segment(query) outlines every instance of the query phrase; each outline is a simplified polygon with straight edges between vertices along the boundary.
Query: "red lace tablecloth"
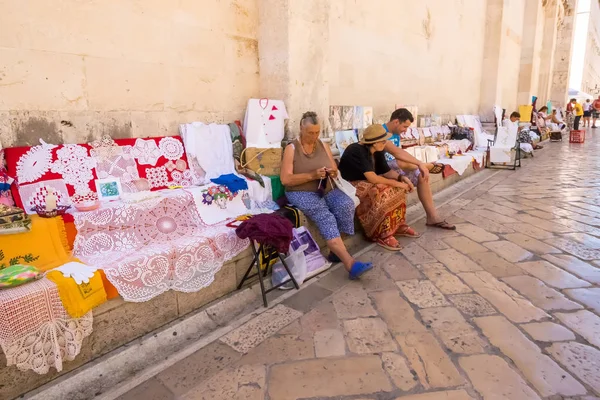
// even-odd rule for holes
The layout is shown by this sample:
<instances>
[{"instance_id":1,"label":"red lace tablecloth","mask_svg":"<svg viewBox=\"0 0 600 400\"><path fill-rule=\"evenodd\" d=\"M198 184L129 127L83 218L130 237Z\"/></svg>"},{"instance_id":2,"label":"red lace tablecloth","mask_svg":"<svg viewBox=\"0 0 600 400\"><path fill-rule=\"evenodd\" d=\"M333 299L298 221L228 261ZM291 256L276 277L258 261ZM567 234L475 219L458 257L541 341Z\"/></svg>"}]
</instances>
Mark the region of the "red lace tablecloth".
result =
<instances>
[{"instance_id":1,"label":"red lace tablecloth","mask_svg":"<svg viewBox=\"0 0 600 400\"><path fill-rule=\"evenodd\" d=\"M248 241L237 238L234 230L222 224L207 226L202 222L191 194L184 190L164 192L161 197L130 204L116 203L94 211L74 214L77 231L73 252L81 261L104 270L106 276L126 301L137 302L147 301L171 289L183 292L195 292L210 285L224 263L238 254L248 246Z\"/></svg>"}]
</instances>

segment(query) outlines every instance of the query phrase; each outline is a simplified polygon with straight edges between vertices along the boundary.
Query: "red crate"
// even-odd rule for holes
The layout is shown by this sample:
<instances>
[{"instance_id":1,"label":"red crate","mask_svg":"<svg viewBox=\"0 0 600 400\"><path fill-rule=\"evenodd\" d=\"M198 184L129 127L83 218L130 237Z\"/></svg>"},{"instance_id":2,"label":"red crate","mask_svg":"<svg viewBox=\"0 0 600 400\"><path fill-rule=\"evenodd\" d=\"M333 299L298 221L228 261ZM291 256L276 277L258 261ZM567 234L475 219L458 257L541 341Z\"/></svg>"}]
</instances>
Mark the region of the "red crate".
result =
<instances>
[{"instance_id":1,"label":"red crate","mask_svg":"<svg viewBox=\"0 0 600 400\"><path fill-rule=\"evenodd\" d=\"M569 142L572 143L584 143L585 141L585 130L571 130L570 135Z\"/></svg>"}]
</instances>

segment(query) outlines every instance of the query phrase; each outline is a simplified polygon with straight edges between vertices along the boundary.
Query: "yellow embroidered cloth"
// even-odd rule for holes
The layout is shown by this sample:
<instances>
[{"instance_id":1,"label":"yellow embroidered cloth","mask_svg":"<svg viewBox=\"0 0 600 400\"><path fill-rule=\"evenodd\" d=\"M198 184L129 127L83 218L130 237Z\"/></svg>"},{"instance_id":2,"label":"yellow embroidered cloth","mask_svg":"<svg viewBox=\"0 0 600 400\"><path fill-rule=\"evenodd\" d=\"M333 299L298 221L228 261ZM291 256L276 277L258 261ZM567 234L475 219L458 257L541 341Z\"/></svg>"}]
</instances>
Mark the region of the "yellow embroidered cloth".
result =
<instances>
[{"instance_id":1,"label":"yellow embroidered cloth","mask_svg":"<svg viewBox=\"0 0 600 400\"><path fill-rule=\"evenodd\" d=\"M94 275L88 282L78 285L73 278L64 276L62 272L58 271L49 271L45 276L57 285L60 298L69 316L73 318L80 318L96 307L106 302L107 296L100 271L96 271Z\"/></svg>"},{"instance_id":2,"label":"yellow embroidered cloth","mask_svg":"<svg viewBox=\"0 0 600 400\"><path fill-rule=\"evenodd\" d=\"M23 264L35 266L39 270L44 272L62 265L71 260L64 224L62 218L58 217L52 218L42 218L34 214L31 218L32 223L30 232L7 235L3 235L0 241L0 269L16 264Z\"/></svg>"}]
</instances>

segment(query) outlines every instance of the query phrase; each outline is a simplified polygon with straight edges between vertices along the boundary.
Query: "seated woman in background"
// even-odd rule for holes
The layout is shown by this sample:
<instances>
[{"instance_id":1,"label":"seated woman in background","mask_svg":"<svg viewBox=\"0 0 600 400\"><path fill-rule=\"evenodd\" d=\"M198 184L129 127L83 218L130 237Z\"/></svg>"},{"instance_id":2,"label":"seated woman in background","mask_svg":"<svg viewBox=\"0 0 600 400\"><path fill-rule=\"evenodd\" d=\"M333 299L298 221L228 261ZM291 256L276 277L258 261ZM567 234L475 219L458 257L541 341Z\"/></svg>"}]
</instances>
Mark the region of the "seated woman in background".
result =
<instances>
[{"instance_id":1,"label":"seated woman in background","mask_svg":"<svg viewBox=\"0 0 600 400\"><path fill-rule=\"evenodd\" d=\"M560 130L562 131L566 126L566 125L558 116L557 110L553 108L551 118L551 122L554 126L555 124L554 130Z\"/></svg>"},{"instance_id":2,"label":"seated woman in background","mask_svg":"<svg viewBox=\"0 0 600 400\"><path fill-rule=\"evenodd\" d=\"M354 235L354 216L355 208L353 200L339 189L333 188L329 177L335 178L339 172L329 148L319 140L320 132L320 124L316 112L305 112L300 122L300 136L286 147L283 156L280 178L286 189L286 195L289 202L303 212L309 219L315 223L331 251L344 265L349 274L349 279L355 279L372 268L372 264L359 262L350 255L342 241L340 231L350 235Z\"/></svg>"},{"instance_id":3,"label":"seated woman in background","mask_svg":"<svg viewBox=\"0 0 600 400\"><path fill-rule=\"evenodd\" d=\"M386 160L384 149L387 141L392 136L380 125L373 125L364 130L362 140L347 147L342 156L339 167L342 177L350 182L357 190L356 194L361 202L356 211L368 239L374 241L383 248L393 251L398 251L402 249L395 236L420 237L417 233L405 223L406 206L405 199L405 193L409 190L409 186L398 172L391 170Z\"/></svg>"}]
</instances>

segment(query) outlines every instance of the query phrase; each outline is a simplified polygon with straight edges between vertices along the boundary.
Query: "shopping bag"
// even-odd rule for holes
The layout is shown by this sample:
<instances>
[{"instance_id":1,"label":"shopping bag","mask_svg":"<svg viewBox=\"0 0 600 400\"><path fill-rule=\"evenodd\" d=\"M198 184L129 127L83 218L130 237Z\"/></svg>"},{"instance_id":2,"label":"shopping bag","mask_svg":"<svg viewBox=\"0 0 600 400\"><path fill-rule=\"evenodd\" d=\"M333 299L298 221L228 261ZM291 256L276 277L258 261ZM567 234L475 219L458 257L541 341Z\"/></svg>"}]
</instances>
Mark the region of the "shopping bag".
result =
<instances>
[{"instance_id":1,"label":"shopping bag","mask_svg":"<svg viewBox=\"0 0 600 400\"><path fill-rule=\"evenodd\" d=\"M286 264L290 270L299 286L303 283L307 275L307 269L306 258L304 252L308 247L308 245L303 245L294 251L290 246L290 254L285 259ZM290 279L289 275L282 262L278 261L273 265L272 272L272 278L271 278L273 287L274 287ZM294 288L293 282L291 281L279 288L283 290L288 290Z\"/></svg>"},{"instance_id":2,"label":"shopping bag","mask_svg":"<svg viewBox=\"0 0 600 400\"><path fill-rule=\"evenodd\" d=\"M350 197L353 200L355 208L360 204L360 201L356 195L356 188L351 184L345 180L338 174L338 176L334 178L331 178L333 185Z\"/></svg>"}]
</instances>

